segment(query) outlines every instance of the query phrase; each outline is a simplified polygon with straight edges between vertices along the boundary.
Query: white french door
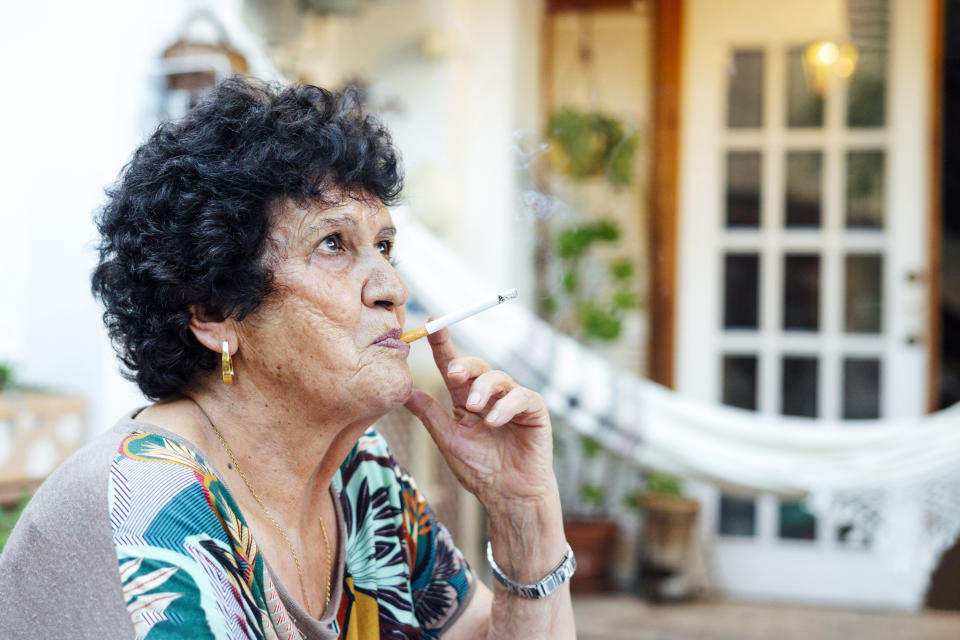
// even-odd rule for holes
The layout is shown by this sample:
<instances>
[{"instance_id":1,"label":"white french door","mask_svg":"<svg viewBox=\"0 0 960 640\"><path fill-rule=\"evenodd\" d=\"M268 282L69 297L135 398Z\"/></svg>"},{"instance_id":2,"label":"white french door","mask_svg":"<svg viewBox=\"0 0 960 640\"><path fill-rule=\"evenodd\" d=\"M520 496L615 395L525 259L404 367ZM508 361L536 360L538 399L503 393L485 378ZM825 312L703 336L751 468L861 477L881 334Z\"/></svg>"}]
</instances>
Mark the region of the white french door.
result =
<instances>
[{"instance_id":1,"label":"white french door","mask_svg":"<svg viewBox=\"0 0 960 640\"><path fill-rule=\"evenodd\" d=\"M923 414L926 395L925 291L930 63L930 0L739 0L733 3L693 0L686 3L682 128L680 254L678 306L677 388L686 394L766 413L850 421L850 428L869 428L870 419ZM868 531L851 531L845 522L814 517L801 501L729 496L711 487L698 487L715 583L726 592L749 597L884 606L916 607L926 579L921 568L897 567ZM876 510L876 521L908 546L918 517L907 494L874 495L860 506Z\"/></svg>"}]
</instances>

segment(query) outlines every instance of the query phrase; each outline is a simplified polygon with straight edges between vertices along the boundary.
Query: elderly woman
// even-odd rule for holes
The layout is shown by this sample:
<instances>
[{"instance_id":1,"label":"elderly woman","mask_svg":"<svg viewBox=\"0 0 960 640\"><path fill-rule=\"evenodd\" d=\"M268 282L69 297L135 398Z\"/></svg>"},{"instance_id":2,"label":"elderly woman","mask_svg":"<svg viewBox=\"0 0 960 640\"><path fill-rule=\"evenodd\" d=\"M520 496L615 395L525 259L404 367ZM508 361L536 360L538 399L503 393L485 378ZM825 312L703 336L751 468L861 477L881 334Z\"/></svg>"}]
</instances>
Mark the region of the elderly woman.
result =
<instances>
[{"instance_id":1,"label":"elderly woman","mask_svg":"<svg viewBox=\"0 0 960 640\"><path fill-rule=\"evenodd\" d=\"M386 207L401 191L398 157L384 128L344 96L310 86L278 89L234 78L179 122L164 125L133 155L98 220L102 240L92 288L105 305L105 322L129 375L155 404L131 413L54 473L31 501L0 560L0 636L76 638L567 638L575 635L567 582L575 564L564 538L556 480L552 471L550 419L542 398L477 358L459 355L445 331L429 337L433 355L452 398L452 414L428 394L412 390L407 344L399 340L408 293L390 261L397 235ZM372 424L402 404L426 426L455 475L486 509L495 583L493 593L481 583Z\"/></svg>"}]
</instances>

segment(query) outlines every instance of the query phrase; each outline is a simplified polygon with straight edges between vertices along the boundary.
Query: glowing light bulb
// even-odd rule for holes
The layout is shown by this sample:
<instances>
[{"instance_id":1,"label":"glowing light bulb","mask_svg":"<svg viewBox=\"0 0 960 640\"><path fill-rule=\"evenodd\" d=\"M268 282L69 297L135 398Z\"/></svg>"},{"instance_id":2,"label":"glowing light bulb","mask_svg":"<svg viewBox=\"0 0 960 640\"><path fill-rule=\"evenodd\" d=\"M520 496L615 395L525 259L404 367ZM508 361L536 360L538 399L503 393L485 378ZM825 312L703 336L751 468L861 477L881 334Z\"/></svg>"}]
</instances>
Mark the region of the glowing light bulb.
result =
<instances>
[{"instance_id":1,"label":"glowing light bulb","mask_svg":"<svg viewBox=\"0 0 960 640\"><path fill-rule=\"evenodd\" d=\"M834 42L822 42L817 49L817 57L822 64L827 65L833 65L838 60L840 53L839 47Z\"/></svg>"}]
</instances>

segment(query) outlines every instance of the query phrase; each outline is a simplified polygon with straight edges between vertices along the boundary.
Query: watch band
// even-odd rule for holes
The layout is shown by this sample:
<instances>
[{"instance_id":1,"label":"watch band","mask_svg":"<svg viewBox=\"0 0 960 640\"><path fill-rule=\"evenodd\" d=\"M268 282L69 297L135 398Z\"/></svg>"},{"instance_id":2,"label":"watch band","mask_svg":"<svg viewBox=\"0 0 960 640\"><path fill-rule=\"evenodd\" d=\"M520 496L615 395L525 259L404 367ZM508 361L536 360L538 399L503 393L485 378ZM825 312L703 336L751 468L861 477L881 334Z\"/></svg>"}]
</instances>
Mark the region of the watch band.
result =
<instances>
[{"instance_id":1,"label":"watch band","mask_svg":"<svg viewBox=\"0 0 960 640\"><path fill-rule=\"evenodd\" d=\"M548 596L570 578L576 570L576 561L571 547L567 543L567 549L563 558L557 566L541 580L534 584L524 584L516 582L507 576L494 561L492 546L488 540L486 552L488 561L495 579L512 593L520 597L531 599L539 599Z\"/></svg>"}]
</instances>

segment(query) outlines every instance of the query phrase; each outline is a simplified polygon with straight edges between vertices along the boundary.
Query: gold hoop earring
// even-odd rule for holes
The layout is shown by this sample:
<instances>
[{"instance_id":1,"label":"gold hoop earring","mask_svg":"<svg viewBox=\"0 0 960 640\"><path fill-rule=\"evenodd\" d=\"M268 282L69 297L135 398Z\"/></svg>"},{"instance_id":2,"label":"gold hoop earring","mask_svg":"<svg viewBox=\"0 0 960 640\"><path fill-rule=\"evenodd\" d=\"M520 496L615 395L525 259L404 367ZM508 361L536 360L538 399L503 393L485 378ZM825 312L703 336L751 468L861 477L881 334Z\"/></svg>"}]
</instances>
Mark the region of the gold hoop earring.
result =
<instances>
[{"instance_id":1,"label":"gold hoop earring","mask_svg":"<svg viewBox=\"0 0 960 640\"><path fill-rule=\"evenodd\" d=\"M229 351L229 343L225 340L222 344L222 357L221 361L222 369L222 379L225 384L233 384L234 374L234 370L232 360Z\"/></svg>"}]
</instances>

